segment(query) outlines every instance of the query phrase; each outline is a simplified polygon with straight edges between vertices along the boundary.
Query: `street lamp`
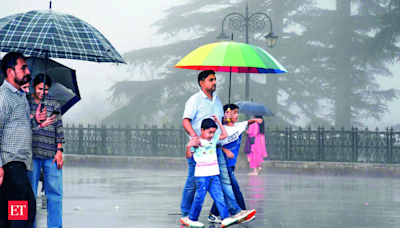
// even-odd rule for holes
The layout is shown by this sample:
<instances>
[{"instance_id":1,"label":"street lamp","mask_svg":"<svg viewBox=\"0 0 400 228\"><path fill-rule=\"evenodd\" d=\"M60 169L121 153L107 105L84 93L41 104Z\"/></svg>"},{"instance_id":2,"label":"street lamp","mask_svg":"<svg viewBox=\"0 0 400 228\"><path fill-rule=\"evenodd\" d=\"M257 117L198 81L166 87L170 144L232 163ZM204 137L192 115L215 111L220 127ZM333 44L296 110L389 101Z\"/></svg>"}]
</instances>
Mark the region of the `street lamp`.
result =
<instances>
[{"instance_id":1,"label":"street lamp","mask_svg":"<svg viewBox=\"0 0 400 228\"><path fill-rule=\"evenodd\" d=\"M267 44L267 46L271 48L275 46L278 36L272 32L272 22L270 18L267 14L259 12L253 14L249 16L248 8L248 4L246 2L246 11L245 15L238 13L230 13L223 19L222 24L222 32L217 38L219 42L229 42L229 37L224 32L224 24L225 20L229 17L230 18L229 23L229 27L233 30L238 30L241 32L245 32L246 36L246 44L250 43L249 42L249 31L253 32L256 31L261 31L265 26L265 18L269 19L270 25L270 31L265 37ZM249 75L250 74L246 73L245 98L247 100L249 100Z\"/></svg>"},{"instance_id":2,"label":"street lamp","mask_svg":"<svg viewBox=\"0 0 400 228\"><path fill-rule=\"evenodd\" d=\"M228 42L230 37L228 36L223 32L217 37L217 38L219 42Z\"/></svg>"},{"instance_id":3,"label":"street lamp","mask_svg":"<svg viewBox=\"0 0 400 228\"><path fill-rule=\"evenodd\" d=\"M267 46L271 48L275 46L278 36L276 35L271 31L272 32L268 33L265 37L264 35L265 40L266 38Z\"/></svg>"}]
</instances>

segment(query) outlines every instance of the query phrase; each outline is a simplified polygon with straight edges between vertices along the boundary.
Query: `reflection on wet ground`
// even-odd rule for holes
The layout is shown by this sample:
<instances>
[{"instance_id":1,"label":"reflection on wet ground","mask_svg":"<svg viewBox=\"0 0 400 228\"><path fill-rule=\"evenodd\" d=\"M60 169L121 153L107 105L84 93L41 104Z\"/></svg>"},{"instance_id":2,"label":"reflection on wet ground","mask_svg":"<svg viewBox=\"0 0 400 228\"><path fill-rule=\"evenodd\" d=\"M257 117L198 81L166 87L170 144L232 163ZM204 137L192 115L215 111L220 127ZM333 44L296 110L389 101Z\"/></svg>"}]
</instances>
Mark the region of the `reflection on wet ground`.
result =
<instances>
[{"instance_id":1,"label":"reflection on wet ground","mask_svg":"<svg viewBox=\"0 0 400 228\"><path fill-rule=\"evenodd\" d=\"M275 227L400 227L400 180L396 178L387 178L351 176L263 173L259 176L249 176L245 173L236 173L248 208L253 208L257 209L256 219L247 225L234 225L230 227L247 227L252 228ZM136 227L140 228L159 227L186 227L179 224L180 214L180 200L187 173L181 170L118 168L70 167L66 166L63 171L64 197L63 213L64 227ZM207 195L199 221L205 223L208 228L221 226L207 223L207 216L212 204L211 196ZM46 227L46 210L38 208L38 227ZM40 194L38 200L38 206L42 204Z\"/></svg>"}]
</instances>

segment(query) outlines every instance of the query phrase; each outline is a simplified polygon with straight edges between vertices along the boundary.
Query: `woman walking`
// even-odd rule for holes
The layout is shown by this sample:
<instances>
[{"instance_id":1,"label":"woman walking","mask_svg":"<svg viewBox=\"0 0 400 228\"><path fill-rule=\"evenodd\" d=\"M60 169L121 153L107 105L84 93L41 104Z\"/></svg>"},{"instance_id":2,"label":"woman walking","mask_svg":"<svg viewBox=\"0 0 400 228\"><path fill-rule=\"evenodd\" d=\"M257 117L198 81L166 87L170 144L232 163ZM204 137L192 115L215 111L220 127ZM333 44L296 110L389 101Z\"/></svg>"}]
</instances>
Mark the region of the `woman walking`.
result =
<instances>
[{"instance_id":1,"label":"woman walking","mask_svg":"<svg viewBox=\"0 0 400 228\"><path fill-rule=\"evenodd\" d=\"M261 124L255 123L249 125L248 135L248 139L247 140L249 141L248 145L250 145L250 152L247 156L248 161L250 165L250 167L254 171L248 175L257 175L261 172L262 168L261 163L263 163L264 162L263 157L267 157L267 154L265 142L265 133L264 120ZM255 116L255 118L261 118L262 120L262 116Z\"/></svg>"},{"instance_id":2,"label":"woman walking","mask_svg":"<svg viewBox=\"0 0 400 228\"><path fill-rule=\"evenodd\" d=\"M59 101L55 98L47 95L52 82L49 76L47 76L45 81L45 75L41 74L36 76L33 82L34 92L27 97L31 110L32 115L35 111L42 99L44 94L46 94L45 99L42 104L47 110L47 115L48 117L46 121L55 120L53 124L48 125L44 124L39 125L39 130L33 132L33 138L32 142L33 152L33 171L28 171L28 176L30 180L35 197L37 196L37 190L41 169L43 169L44 177L44 188L47 201L48 214L47 217L47 226L52 228L57 227L62 227L62 199L63 195L62 174L62 168L63 164L62 151L63 153L62 145L64 142L64 134L61 116L61 109Z\"/></svg>"}]
</instances>

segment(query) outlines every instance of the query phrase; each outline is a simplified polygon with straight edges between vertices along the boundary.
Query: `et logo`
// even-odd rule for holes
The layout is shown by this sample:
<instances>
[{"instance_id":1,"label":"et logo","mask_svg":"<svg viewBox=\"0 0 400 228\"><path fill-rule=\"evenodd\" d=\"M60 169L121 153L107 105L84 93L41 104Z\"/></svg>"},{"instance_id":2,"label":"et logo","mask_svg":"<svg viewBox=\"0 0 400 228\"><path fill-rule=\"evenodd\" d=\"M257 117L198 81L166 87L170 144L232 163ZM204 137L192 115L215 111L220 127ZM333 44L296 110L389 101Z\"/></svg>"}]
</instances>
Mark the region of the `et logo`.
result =
<instances>
[{"instance_id":1,"label":"et logo","mask_svg":"<svg viewBox=\"0 0 400 228\"><path fill-rule=\"evenodd\" d=\"M8 201L8 220L28 220L28 201Z\"/></svg>"}]
</instances>

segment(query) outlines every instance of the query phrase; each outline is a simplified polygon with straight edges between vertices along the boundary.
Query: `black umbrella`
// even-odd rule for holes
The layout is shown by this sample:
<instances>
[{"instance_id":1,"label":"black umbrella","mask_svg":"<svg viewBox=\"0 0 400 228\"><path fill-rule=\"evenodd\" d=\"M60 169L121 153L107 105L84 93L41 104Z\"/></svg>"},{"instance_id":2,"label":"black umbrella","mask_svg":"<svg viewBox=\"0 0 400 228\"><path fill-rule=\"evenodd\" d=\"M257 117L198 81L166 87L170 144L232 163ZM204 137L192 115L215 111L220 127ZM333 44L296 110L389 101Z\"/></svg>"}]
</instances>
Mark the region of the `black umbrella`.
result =
<instances>
[{"instance_id":1,"label":"black umbrella","mask_svg":"<svg viewBox=\"0 0 400 228\"><path fill-rule=\"evenodd\" d=\"M61 105L61 114L63 114L81 99L77 83L76 76L76 71L61 64L55 61L49 59L33 57L28 57L27 61L32 78L30 85L30 94L34 91L32 82L35 77L40 74L48 74L52 81L52 85L49 91L49 95L58 99ZM0 85L3 83L4 77L1 71L0 74ZM46 63L47 65L47 72L46 69ZM0 62L1 65L1 59Z\"/></svg>"}]
</instances>

